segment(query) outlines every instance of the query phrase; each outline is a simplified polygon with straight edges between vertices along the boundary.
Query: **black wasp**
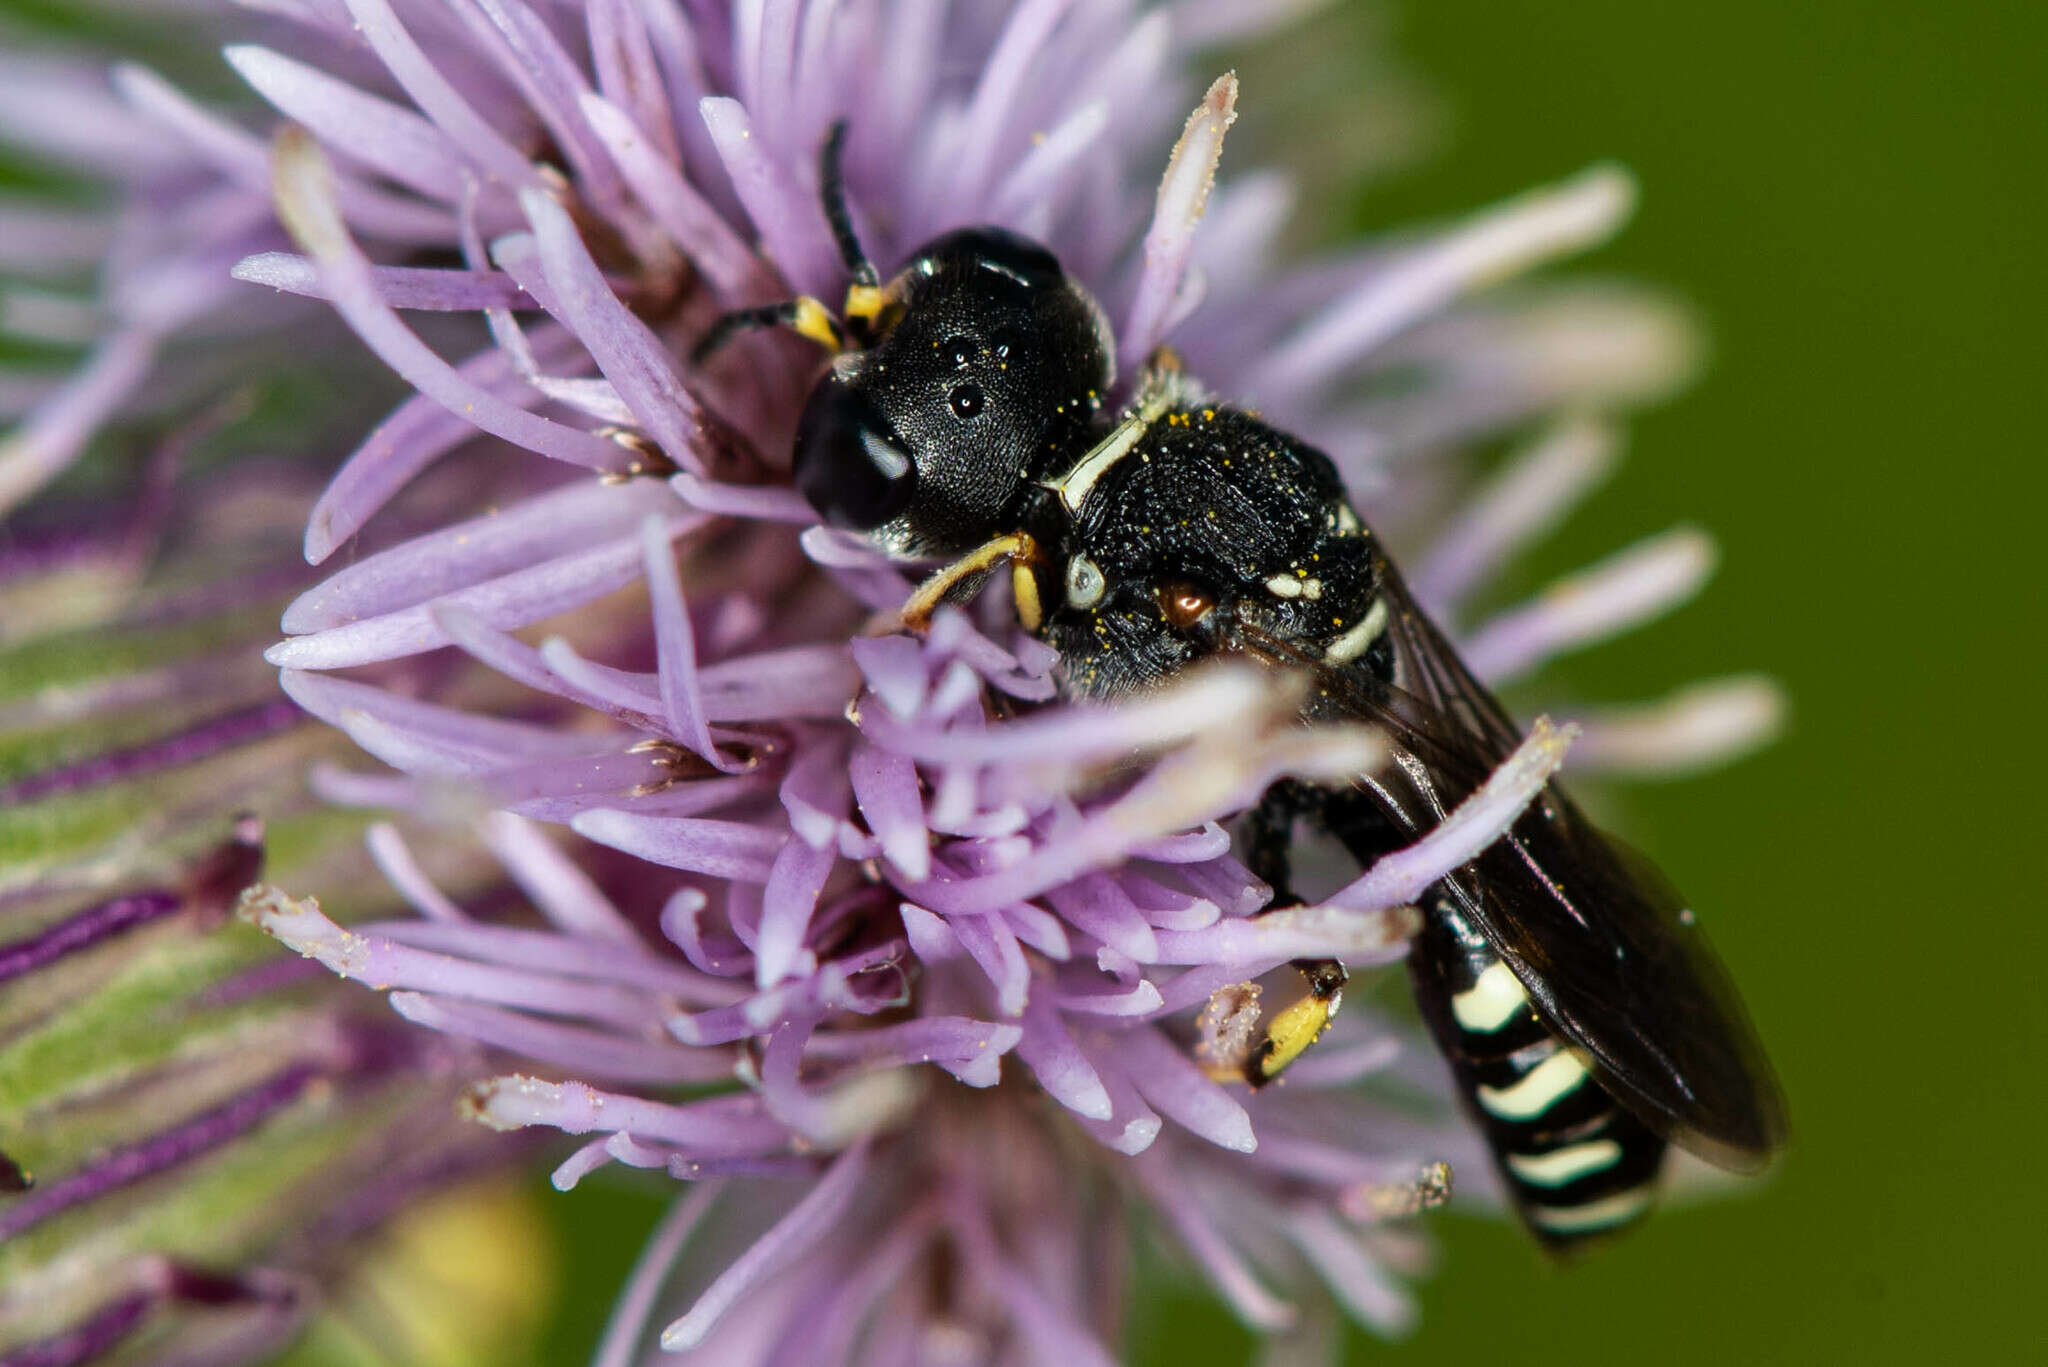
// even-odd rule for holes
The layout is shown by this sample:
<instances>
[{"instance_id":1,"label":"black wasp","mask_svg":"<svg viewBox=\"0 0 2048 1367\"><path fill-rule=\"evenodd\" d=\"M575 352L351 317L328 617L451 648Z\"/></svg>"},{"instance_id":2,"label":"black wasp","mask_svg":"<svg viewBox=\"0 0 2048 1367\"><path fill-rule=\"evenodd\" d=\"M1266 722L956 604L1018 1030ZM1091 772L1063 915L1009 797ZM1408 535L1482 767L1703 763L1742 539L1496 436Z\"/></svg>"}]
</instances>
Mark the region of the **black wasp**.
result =
<instances>
[{"instance_id":1,"label":"black wasp","mask_svg":"<svg viewBox=\"0 0 2048 1367\"><path fill-rule=\"evenodd\" d=\"M1058 650L1067 695L1108 699L1161 682L1202 659L1227 652L1309 674L1314 683L1305 721L1369 720L1391 737L1395 762L1342 788L1277 783L1247 819L1251 867L1290 901L1290 851L1297 822L1322 828L1367 863L1429 831L1522 742L1518 728L1420 609L1321 452L1204 392L1169 363L1149 369L1120 413L1100 411L1113 379L1113 346L1102 312L1045 247L997 227L958 229L924 246L884 285L861 251L843 200L836 129L822 157L826 210L853 282L840 317L813 299L732 315L704 342L700 355L742 326L789 325L837 352L801 419L794 456L795 482L824 519L905 558L953 558L911 598L910 623L1008 565L1022 624ZM1759 1168L1786 1136L1782 1098L1729 980L1680 899L1655 870L1596 829L1554 783L1488 851L1427 891L1408 965L1419 1003L1525 1224L1553 1248L1608 1232L1646 1211L1669 1143L1735 1171ZM1253 1087L1273 1080L1328 1024L1346 980L1341 964L1301 963L1309 995L1275 1016L1244 1070Z\"/></svg>"}]
</instances>

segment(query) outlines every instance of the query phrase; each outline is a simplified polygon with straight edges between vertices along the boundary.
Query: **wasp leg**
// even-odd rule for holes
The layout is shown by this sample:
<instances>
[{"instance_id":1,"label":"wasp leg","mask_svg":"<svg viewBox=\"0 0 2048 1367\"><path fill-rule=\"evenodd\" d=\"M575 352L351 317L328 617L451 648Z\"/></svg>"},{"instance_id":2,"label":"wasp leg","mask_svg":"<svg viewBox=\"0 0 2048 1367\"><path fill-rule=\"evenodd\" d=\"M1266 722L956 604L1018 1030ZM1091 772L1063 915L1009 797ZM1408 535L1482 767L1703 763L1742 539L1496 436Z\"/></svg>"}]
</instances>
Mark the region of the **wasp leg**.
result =
<instances>
[{"instance_id":1,"label":"wasp leg","mask_svg":"<svg viewBox=\"0 0 2048 1367\"><path fill-rule=\"evenodd\" d=\"M1013 587L1019 619L1027 631L1036 631L1043 617L1033 569L1042 558L1037 540L1027 533L1016 532L997 537L942 568L921 583L902 608L895 626L920 634L929 628L931 616L945 600L1007 562L1013 568Z\"/></svg>"},{"instance_id":2,"label":"wasp leg","mask_svg":"<svg viewBox=\"0 0 2048 1367\"><path fill-rule=\"evenodd\" d=\"M1244 1064L1244 1079L1255 1089L1272 1081L1322 1035L1338 1011L1349 974L1339 961L1325 959L1296 961L1293 966L1305 977L1309 989L1303 998L1276 1013ZM1275 890L1267 911L1301 904L1291 885L1293 827L1298 818L1321 810L1321 796L1304 784L1284 780L1269 787L1247 819L1247 863L1253 873Z\"/></svg>"},{"instance_id":3,"label":"wasp leg","mask_svg":"<svg viewBox=\"0 0 2048 1367\"><path fill-rule=\"evenodd\" d=\"M1277 1012L1245 1062L1244 1079L1254 1090L1271 1083L1325 1032L1341 1007L1342 993L1348 981L1348 971L1336 960L1303 960L1293 965L1307 980L1308 992L1299 1000Z\"/></svg>"},{"instance_id":4,"label":"wasp leg","mask_svg":"<svg viewBox=\"0 0 2048 1367\"><path fill-rule=\"evenodd\" d=\"M1247 864L1251 872L1274 889L1268 909L1301 904L1291 887L1291 851L1295 821L1319 809L1321 802L1307 786L1292 780L1282 780L1269 786L1244 821L1247 840Z\"/></svg>"}]
</instances>

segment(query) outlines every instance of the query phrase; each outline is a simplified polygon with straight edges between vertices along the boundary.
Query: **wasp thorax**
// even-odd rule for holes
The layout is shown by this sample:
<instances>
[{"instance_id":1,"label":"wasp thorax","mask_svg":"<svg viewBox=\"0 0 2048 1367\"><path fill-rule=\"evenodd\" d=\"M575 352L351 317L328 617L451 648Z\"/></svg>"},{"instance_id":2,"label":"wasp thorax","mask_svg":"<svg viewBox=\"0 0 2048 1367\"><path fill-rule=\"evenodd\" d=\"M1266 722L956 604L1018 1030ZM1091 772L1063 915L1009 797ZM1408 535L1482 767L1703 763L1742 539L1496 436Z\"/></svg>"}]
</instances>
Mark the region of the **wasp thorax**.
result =
<instances>
[{"instance_id":1,"label":"wasp thorax","mask_svg":"<svg viewBox=\"0 0 2048 1367\"><path fill-rule=\"evenodd\" d=\"M1030 480L1073 459L1113 378L1113 346L1100 308L1044 247L1000 228L980 227L951 232L922 248L886 287L881 336L871 347L841 355L813 394L801 423L794 456L797 487L828 522L867 534L892 554L919 556L964 553L1005 528L1006 514Z\"/></svg>"}]
</instances>

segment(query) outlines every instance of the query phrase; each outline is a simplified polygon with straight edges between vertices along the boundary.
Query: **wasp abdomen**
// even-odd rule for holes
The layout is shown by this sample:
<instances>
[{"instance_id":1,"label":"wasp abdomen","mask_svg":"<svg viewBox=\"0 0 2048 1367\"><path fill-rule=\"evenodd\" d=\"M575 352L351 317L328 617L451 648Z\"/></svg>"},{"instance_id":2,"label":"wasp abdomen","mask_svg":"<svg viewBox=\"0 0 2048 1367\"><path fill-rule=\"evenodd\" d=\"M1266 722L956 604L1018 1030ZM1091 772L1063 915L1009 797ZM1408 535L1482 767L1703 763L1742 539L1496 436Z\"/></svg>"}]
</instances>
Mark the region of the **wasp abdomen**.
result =
<instances>
[{"instance_id":1,"label":"wasp abdomen","mask_svg":"<svg viewBox=\"0 0 2048 1367\"><path fill-rule=\"evenodd\" d=\"M1513 972L1464 919L1449 898L1433 906L1408 958L1419 1005L1457 1081L1462 1098L1488 1140L1498 1170L1516 1210L1539 1239L1556 1248L1617 1230L1649 1210L1667 1144L1603 1089L1581 1055L1543 1021Z\"/></svg>"}]
</instances>

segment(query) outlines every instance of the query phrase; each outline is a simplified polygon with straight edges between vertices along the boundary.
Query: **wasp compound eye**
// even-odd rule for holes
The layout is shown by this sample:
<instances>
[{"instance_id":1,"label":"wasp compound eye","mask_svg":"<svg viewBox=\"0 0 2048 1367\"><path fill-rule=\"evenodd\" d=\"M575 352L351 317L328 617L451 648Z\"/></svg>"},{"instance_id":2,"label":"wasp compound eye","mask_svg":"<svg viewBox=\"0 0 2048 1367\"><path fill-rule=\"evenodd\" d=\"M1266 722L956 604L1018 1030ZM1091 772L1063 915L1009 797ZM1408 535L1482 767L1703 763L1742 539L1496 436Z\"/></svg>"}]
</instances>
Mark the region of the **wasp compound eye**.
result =
<instances>
[{"instance_id":1,"label":"wasp compound eye","mask_svg":"<svg viewBox=\"0 0 2048 1367\"><path fill-rule=\"evenodd\" d=\"M904 511L916 490L917 472L908 448L871 401L837 375L825 378L814 391L800 419L793 456L795 486L829 525L865 533L880 527Z\"/></svg>"}]
</instances>

